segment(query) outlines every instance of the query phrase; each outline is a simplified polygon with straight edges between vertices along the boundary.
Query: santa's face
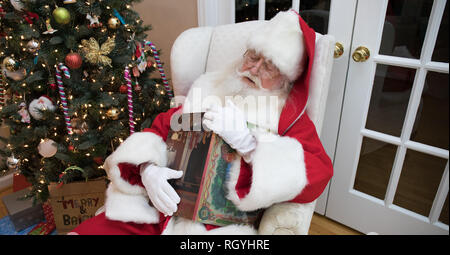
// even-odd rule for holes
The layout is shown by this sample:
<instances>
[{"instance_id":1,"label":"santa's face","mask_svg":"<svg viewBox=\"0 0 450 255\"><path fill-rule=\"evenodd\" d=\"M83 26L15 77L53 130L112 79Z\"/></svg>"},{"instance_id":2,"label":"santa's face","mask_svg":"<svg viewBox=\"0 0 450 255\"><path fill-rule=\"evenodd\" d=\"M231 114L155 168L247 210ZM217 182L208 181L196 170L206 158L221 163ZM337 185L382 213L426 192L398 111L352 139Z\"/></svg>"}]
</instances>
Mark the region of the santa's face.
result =
<instances>
[{"instance_id":1,"label":"santa's face","mask_svg":"<svg viewBox=\"0 0 450 255\"><path fill-rule=\"evenodd\" d=\"M258 88L268 90L277 90L282 88L286 81L286 77L280 73L279 69L269 60L268 60L262 55L257 53L253 50L247 50L244 56L242 65L238 70L242 80L249 86L254 88Z\"/></svg>"}]
</instances>

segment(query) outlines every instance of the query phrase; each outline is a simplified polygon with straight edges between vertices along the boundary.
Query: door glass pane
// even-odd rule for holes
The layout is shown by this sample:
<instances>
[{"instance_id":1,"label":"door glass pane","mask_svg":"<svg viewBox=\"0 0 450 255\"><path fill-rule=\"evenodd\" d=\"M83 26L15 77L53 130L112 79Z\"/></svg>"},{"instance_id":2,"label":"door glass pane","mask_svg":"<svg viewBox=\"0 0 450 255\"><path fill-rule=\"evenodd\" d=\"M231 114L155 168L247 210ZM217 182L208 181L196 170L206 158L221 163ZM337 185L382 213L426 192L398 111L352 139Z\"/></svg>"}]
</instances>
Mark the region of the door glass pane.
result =
<instances>
[{"instance_id":1,"label":"door glass pane","mask_svg":"<svg viewBox=\"0 0 450 255\"><path fill-rule=\"evenodd\" d=\"M403 167L399 181L394 199L394 204L422 215L428 217L447 162L448 160L412 150L407 150Z\"/></svg>"},{"instance_id":2,"label":"door glass pane","mask_svg":"<svg viewBox=\"0 0 450 255\"><path fill-rule=\"evenodd\" d=\"M300 1L299 13L308 25L312 28L317 32L321 34L327 34L328 32L329 13L330 9L330 0L317 0L313 1Z\"/></svg>"},{"instance_id":3,"label":"door glass pane","mask_svg":"<svg viewBox=\"0 0 450 255\"><path fill-rule=\"evenodd\" d=\"M449 197L447 193L447 197L441 212L441 214L439 218L439 221L448 225L449 225Z\"/></svg>"},{"instance_id":4,"label":"door glass pane","mask_svg":"<svg viewBox=\"0 0 450 255\"><path fill-rule=\"evenodd\" d=\"M292 0L266 0L265 13L265 18L266 20L270 20L273 17L279 12L288 10L292 8Z\"/></svg>"},{"instance_id":5,"label":"door glass pane","mask_svg":"<svg viewBox=\"0 0 450 255\"><path fill-rule=\"evenodd\" d=\"M448 41L449 35L449 26L448 7L448 3L447 1L445 9L441 22L435 47L432 57L432 61L443 62L449 63L449 39Z\"/></svg>"},{"instance_id":6,"label":"door glass pane","mask_svg":"<svg viewBox=\"0 0 450 255\"><path fill-rule=\"evenodd\" d=\"M367 119L366 128L395 136L400 136L404 121L416 70L414 69L392 66L378 64L376 70Z\"/></svg>"},{"instance_id":7,"label":"door glass pane","mask_svg":"<svg viewBox=\"0 0 450 255\"><path fill-rule=\"evenodd\" d=\"M363 139L359 161L354 185L354 189L375 197L384 200L386 191L394 161L397 148L395 145L390 144L369 138L365 137Z\"/></svg>"},{"instance_id":8,"label":"door glass pane","mask_svg":"<svg viewBox=\"0 0 450 255\"><path fill-rule=\"evenodd\" d=\"M433 146L448 150L449 148L449 91L448 74L432 72L428 72L425 83L418 111L416 117L411 136L411 140Z\"/></svg>"},{"instance_id":9,"label":"door glass pane","mask_svg":"<svg viewBox=\"0 0 450 255\"><path fill-rule=\"evenodd\" d=\"M380 50L380 54L387 55L410 58L419 58L424 39L433 2L433 0L392 0L388 3Z\"/></svg>"},{"instance_id":10,"label":"door glass pane","mask_svg":"<svg viewBox=\"0 0 450 255\"><path fill-rule=\"evenodd\" d=\"M235 22L237 23L252 20L258 20L258 0L236 0L235 3Z\"/></svg>"}]
</instances>

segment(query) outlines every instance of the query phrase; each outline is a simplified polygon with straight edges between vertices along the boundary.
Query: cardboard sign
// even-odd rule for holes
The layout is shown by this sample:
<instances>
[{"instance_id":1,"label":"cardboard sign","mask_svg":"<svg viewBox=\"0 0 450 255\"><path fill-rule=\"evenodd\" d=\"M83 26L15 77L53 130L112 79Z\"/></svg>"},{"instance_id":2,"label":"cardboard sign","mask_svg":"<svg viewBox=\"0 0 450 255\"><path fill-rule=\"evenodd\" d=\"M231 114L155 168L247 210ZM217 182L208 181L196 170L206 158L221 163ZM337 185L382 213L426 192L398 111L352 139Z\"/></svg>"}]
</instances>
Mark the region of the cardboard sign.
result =
<instances>
[{"instance_id":1,"label":"cardboard sign","mask_svg":"<svg viewBox=\"0 0 450 255\"><path fill-rule=\"evenodd\" d=\"M58 234L64 234L71 231L82 222L94 216L97 210L104 205L106 187L107 187L105 178L98 178L100 179L91 180L87 182L77 182L64 184L59 188L57 183L52 183L49 187L50 197L48 198L53 209L54 218Z\"/></svg>"}]
</instances>

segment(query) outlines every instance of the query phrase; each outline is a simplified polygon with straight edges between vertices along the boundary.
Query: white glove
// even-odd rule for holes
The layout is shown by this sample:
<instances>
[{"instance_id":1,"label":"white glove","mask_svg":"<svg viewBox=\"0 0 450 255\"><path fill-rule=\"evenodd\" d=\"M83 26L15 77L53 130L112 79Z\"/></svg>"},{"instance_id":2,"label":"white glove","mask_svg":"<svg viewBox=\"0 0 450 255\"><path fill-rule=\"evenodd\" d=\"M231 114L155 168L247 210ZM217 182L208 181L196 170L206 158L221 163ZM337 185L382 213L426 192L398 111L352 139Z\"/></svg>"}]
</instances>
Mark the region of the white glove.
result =
<instances>
[{"instance_id":1,"label":"white glove","mask_svg":"<svg viewBox=\"0 0 450 255\"><path fill-rule=\"evenodd\" d=\"M169 179L178 179L183 175L183 171L179 171L173 170L169 168L156 166L156 165L148 163L141 166L140 170L142 183L146 189L148 195L155 208L162 212L165 216L169 215L170 216L177 211L177 205L180 201L180 198L176 192L173 188L168 182Z\"/></svg>"},{"instance_id":2,"label":"white glove","mask_svg":"<svg viewBox=\"0 0 450 255\"><path fill-rule=\"evenodd\" d=\"M247 126L247 123L243 112L239 109L229 100L227 100L225 107L211 106L204 115L203 124L209 129L220 136L228 144L240 154L245 159L256 147L256 139L250 132Z\"/></svg>"}]
</instances>

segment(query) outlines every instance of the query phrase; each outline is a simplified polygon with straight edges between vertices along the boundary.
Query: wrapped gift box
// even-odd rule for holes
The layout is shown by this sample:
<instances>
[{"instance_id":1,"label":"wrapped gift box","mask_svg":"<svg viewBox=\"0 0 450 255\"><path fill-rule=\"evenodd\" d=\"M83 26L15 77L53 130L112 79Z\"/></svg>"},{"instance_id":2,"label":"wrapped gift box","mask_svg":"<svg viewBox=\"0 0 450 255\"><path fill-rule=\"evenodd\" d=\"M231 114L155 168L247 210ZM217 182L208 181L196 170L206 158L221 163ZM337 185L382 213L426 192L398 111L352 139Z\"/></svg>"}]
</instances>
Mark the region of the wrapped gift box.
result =
<instances>
[{"instance_id":1,"label":"wrapped gift box","mask_svg":"<svg viewBox=\"0 0 450 255\"><path fill-rule=\"evenodd\" d=\"M40 222L44 221L44 215L41 203L37 203L33 205L33 199L23 199L30 191L27 189L23 189L19 191L8 195L7 195L2 198L4 204L8 212L10 220L11 220L14 226L16 231L20 231L24 229Z\"/></svg>"},{"instance_id":2,"label":"wrapped gift box","mask_svg":"<svg viewBox=\"0 0 450 255\"><path fill-rule=\"evenodd\" d=\"M32 184L28 182L25 176L21 174L17 173L15 173L13 177L13 192L17 192L18 191L26 188L32 186Z\"/></svg>"}]
</instances>

